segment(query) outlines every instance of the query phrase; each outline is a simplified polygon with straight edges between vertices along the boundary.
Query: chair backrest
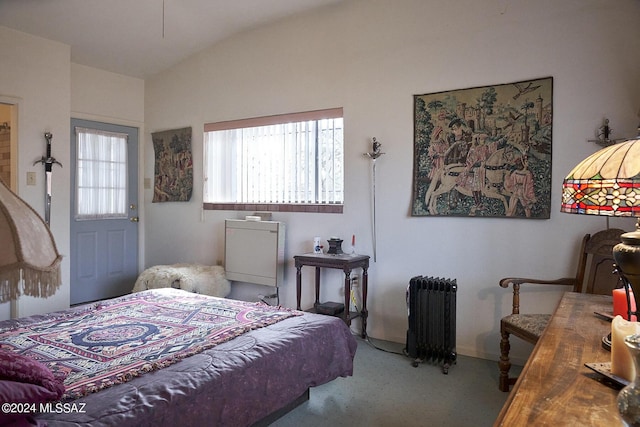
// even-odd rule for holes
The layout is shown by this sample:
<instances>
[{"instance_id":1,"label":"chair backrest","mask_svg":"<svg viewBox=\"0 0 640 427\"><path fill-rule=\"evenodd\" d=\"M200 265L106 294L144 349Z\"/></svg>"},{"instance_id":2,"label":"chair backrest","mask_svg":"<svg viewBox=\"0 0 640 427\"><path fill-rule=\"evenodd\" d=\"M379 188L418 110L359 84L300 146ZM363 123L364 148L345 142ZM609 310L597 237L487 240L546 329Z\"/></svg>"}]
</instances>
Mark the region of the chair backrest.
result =
<instances>
[{"instance_id":1,"label":"chair backrest","mask_svg":"<svg viewBox=\"0 0 640 427\"><path fill-rule=\"evenodd\" d=\"M576 292L584 292L593 294L610 295L617 284L619 279L618 275L614 273L614 261L612 251L614 246L621 242L620 235L624 233L624 230L614 228L600 231L592 235L587 234L583 239L576 278Z\"/></svg>"},{"instance_id":2,"label":"chair backrest","mask_svg":"<svg viewBox=\"0 0 640 427\"><path fill-rule=\"evenodd\" d=\"M583 237L578 262L576 276L550 280L535 279L529 278L509 277L501 279L499 283L501 287L506 288L512 285L513 289L512 314L520 314L520 287L522 283L552 285L572 286L574 292L607 295L611 295L619 280L619 276L614 271L613 247L622 241L620 237L625 231L618 229L607 229L596 233L592 235L588 234Z\"/></svg>"}]
</instances>

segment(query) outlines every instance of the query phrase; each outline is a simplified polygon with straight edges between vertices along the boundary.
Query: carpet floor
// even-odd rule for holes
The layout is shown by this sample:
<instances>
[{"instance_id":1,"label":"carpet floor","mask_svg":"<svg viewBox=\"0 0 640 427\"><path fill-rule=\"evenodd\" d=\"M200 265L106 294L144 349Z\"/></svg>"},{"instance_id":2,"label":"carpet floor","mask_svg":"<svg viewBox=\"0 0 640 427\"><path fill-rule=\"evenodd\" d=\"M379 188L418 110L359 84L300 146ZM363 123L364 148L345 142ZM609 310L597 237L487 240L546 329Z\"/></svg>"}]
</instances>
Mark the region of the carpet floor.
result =
<instances>
[{"instance_id":1,"label":"carpet floor","mask_svg":"<svg viewBox=\"0 0 640 427\"><path fill-rule=\"evenodd\" d=\"M425 363L413 368L412 360L402 354L403 345L375 340L371 342L358 338L358 347L355 358L353 377L339 378L329 383L311 388L310 399L272 424L273 427L354 426L390 427L437 426L465 427L470 426L492 426L509 394L498 391L498 362L458 355L456 364L451 367L446 376L439 365ZM513 366L513 374L517 374L520 368Z\"/></svg>"}]
</instances>

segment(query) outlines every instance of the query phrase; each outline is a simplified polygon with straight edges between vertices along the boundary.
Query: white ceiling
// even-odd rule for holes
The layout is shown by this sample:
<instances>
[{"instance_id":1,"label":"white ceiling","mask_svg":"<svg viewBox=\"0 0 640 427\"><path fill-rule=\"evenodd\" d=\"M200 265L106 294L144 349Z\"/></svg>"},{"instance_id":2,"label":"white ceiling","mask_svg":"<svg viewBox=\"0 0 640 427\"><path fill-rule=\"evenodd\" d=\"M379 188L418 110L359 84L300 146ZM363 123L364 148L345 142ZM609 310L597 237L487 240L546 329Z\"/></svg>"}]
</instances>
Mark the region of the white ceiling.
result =
<instances>
[{"instance_id":1,"label":"white ceiling","mask_svg":"<svg viewBox=\"0 0 640 427\"><path fill-rule=\"evenodd\" d=\"M344 0L0 0L0 25L41 37L70 45L72 62L140 78L152 75L231 35L275 21L294 14L302 13Z\"/></svg>"}]
</instances>

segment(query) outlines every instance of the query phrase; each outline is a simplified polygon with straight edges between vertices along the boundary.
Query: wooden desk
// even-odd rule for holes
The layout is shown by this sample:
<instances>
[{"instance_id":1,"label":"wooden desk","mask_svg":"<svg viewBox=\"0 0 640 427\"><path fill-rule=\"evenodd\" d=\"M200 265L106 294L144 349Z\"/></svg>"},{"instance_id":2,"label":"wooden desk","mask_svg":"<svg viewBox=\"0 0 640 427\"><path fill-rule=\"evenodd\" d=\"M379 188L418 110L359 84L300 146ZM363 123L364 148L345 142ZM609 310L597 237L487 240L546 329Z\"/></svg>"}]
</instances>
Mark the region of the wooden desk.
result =
<instances>
[{"instance_id":1,"label":"wooden desk","mask_svg":"<svg viewBox=\"0 0 640 427\"><path fill-rule=\"evenodd\" d=\"M612 297L606 296L566 292L562 298L547 328L535 347L498 417L494 426L531 426L535 425L564 426L621 426L622 422L617 410L616 399L619 390L600 382L601 376L585 367L584 363L610 361L610 353L602 348L601 339L611 331L611 323L594 315L594 311L612 312Z\"/></svg>"},{"instance_id":2,"label":"wooden desk","mask_svg":"<svg viewBox=\"0 0 640 427\"><path fill-rule=\"evenodd\" d=\"M310 253L312 254L298 255L294 256L296 271L297 303L297 309L301 310L301 268L306 265L315 267L315 299L314 308L320 301L320 268L331 268L343 270L345 275L344 284L344 311L342 317L346 324L350 326L352 318L361 317L362 321L362 338L366 338L366 330L368 313L366 304L368 288L368 270L370 257L367 255L351 255L345 254L335 255ZM351 273L354 268L362 268L362 307L359 312L350 312L349 309L351 285Z\"/></svg>"}]
</instances>

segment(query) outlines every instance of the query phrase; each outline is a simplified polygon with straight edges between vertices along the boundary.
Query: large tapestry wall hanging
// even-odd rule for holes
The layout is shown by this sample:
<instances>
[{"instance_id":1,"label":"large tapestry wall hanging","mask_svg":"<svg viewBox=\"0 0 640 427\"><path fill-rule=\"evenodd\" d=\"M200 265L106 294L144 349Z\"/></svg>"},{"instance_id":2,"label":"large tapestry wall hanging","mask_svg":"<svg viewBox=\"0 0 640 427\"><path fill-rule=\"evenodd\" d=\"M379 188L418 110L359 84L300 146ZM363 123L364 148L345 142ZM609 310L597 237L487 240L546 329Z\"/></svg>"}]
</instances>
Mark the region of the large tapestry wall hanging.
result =
<instances>
[{"instance_id":1,"label":"large tapestry wall hanging","mask_svg":"<svg viewBox=\"0 0 640 427\"><path fill-rule=\"evenodd\" d=\"M512 217L546 219L550 217L552 133L552 103L553 78L548 78L414 96L414 163L412 209L412 216L455 216Z\"/></svg>"},{"instance_id":2,"label":"large tapestry wall hanging","mask_svg":"<svg viewBox=\"0 0 640 427\"><path fill-rule=\"evenodd\" d=\"M153 202L189 201L192 195L193 181L193 164L191 147L192 127L185 128L152 133L152 138L155 154L155 166Z\"/></svg>"}]
</instances>

